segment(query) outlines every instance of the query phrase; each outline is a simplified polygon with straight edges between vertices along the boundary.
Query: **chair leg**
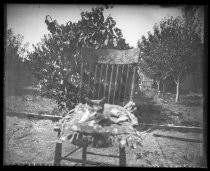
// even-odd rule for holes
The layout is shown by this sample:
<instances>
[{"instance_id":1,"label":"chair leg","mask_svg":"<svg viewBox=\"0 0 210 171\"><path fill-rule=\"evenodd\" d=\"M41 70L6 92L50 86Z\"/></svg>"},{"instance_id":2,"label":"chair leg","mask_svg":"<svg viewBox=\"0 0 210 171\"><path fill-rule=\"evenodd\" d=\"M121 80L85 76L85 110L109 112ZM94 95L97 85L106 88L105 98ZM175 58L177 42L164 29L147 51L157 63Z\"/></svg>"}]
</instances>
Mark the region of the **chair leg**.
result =
<instances>
[{"instance_id":1,"label":"chair leg","mask_svg":"<svg viewBox=\"0 0 210 171\"><path fill-rule=\"evenodd\" d=\"M119 160L119 164L121 167L125 167L126 165L126 156L125 147L123 147L119 146L119 154L120 152Z\"/></svg>"},{"instance_id":2,"label":"chair leg","mask_svg":"<svg viewBox=\"0 0 210 171\"><path fill-rule=\"evenodd\" d=\"M60 165L62 153L62 143L61 142L57 142L56 145L55 149L54 164L56 166Z\"/></svg>"},{"instance_id":3,"label":"chair leg","mask_svg":"<svg viewBox=\"0 0 210 171\"><path fill-rule=\"evenodd\" d=\"M85 166L86 162L87 152L87 146L84 146L82 152L82 159L83 161L82 166Z\"/></svg>"}]
</instances>

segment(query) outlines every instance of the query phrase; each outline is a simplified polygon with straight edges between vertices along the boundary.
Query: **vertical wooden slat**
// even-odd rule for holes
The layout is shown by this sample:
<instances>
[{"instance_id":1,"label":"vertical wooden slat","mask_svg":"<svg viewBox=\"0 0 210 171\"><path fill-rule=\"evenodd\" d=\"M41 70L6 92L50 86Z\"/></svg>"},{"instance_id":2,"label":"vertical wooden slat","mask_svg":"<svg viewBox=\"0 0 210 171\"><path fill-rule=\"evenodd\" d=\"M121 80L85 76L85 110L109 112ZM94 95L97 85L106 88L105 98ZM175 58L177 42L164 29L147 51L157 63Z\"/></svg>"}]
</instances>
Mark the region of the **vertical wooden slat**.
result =
<instances>
[{"instance_id":1,"label":"vertical wooden slat","mask_svg":"<svg viewBox=\"0 0 210 171\"><path fill-rule=\"evenodd\" d=\"M119 154L120 152L119 159L119 163L120 167L125 167L126 165L126 152L125 147L123 147L119 146Z\"/></svg>"},{"instance_id":2,"label":"vertical wooden slat","mask_svg":"<svg viewBox=\"0 0 210 171\"><path fill-rule=\"evenodd\" d=\"M86 165L87 153L87 146L84 146L82 152L82 159L83 161L82 166L85 166Z\"/></svg>"},{"instance_id":3,"label":"vertical wooden slat","mask_svg":"<svg viewBox=\"0 0 210 171\"><path fill-rule=\"evenodd\" d=\"M122 66L121 75L120 85L119 96L119 101L120 103L121 92L123 84L123 77L124 67L125 65Z\"/></svg>"},{"instance_id":4,"label":"vertical wooden slat","mask_svg":"<svg viewBox=\"0 0 210 171\"><path fill-rule=\"evenodd\" d=\"M80 87L80 101L78 102L81 102L82 96L82 92L83 78L83 68L84 64L85 63L81 62L81 71L80 76L81 74Z\"/></svg>"},{"instance_id":5,"label":"vertical wooden slat","mask_svg":"<svg viewBox=\"0 0 210 171\"><path fill-rule=\"evenodd\" d=\"M62 153L62 143L61 142L57 142L56 145L55 149L54 162L54 166L59 166L61 161Z\"/></svg>"},{"instance_id":6,"label":"vertical wooden slat","mask_svg":"<svg viewBox=\"0 0 210 171\"><path fill-rule=\"evenodd\" d=\"M107 64L106 63L106 68L105 81L104 85L105 85L103 97L105 97L106 88L107 82L107 77L108 69L109 65Z\"/></svg>"},{"instance_id":7,"label":"vertical wooden slat","mask_svg":"<svg viewBox=\"0 0 210 171\"><path fill-rule=\"evenodd\" d=\"M95 86L97 78L96 79L97 73L97 67L98 67L97 63L95 67L94 80L93 93L93 100L95 97Z\"/></svg>"},{"instance_id":8,"label":"vertical wooden slat","mask_svg":"<svg viewBox=\"0 0 210 171\"><path fill-rule=\"evenodd\" d=\"M132 83L130 97L130 101L133 101L134 92L135 86L136 70L136 66L134 66L133 71Z\"/></svg>"},{"instance_id":9,"label":"vertical wooden slat","mask_svg":"<svg viewBox=\"0 0 210 171\"><path fill-rule=\"evenodd\" d=\"M99 83L98 96L98 100L100 98L100 94L101 80L102 72L103 64L101 64L100 73L99 79Z\"/></svg>"},{"instance_id":10,"label":"vertical wooden slat","mask_svg":"<svg viewBox=\"0 0 210 171\"><path fill-rule=\"evenodd\" d=\"M111 88L112 83L113 71L114 65L112 65L111 68L111 76L110 80L109 87L108 100L108 104L110 102L110 98Z\"/></svg>"},{"instance_id":11,"label":"vertical wooden slat","mask_svg":"<svg viewBox=\"0 0 210 171\"><path fill-rule=\"evenodd\" d=\"M89 72L90 72L88 76L88 82L87 93L87 97L89 97L89 93L90 85L90 79L91 75L90 77L91 73L91 69L92 65L90 63L89 66Z\"/></svg>"},{"instance_id":12,"label":"vertical wooden slat","mask_svg":"<svg viewBox=\"0 0 210 171\"><path fill-rule=\"evenodd\" d=\"M127 83L129 71L129 65L127 65L127 72L126 77L125 88L123 98L123 107L124 105L124 101L126 93L127 87Z\"/></svg>"},{"instance_id":13,"label":"vertical wooden slat","mask_svg":"<svg viewBox=\"0 0 210 171\"><path fill-rule=\"evenodd\" d=\"M115 104L115 101L116 89L118 78L119 65L117 65L117 68L115 80L114 91L113 104Z\"/></svg>"}]
</instances>

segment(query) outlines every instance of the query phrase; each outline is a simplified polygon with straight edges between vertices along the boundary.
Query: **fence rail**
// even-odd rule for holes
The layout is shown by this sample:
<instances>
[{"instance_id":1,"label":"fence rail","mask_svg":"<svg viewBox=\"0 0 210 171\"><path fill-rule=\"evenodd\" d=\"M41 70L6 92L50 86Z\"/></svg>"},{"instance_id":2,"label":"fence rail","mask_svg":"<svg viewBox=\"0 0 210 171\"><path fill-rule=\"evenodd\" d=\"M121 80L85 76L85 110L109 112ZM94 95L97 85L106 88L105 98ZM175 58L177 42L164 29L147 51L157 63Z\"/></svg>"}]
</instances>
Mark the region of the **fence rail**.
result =
<instances>
[{"instance_id":1,"label":"fence rail","mask_svg":"<svg viewBox=\"0 0 210 171\"><path fill-rule=\"evenodd\" d=\"M61 119L63 117L61 116L52 115L40 114L34 113L24 112L20 112L6 111L6 115L11 116L16 116L29 118L44 119L54 120L57 121Z\"/></svg>"}]
</instances>

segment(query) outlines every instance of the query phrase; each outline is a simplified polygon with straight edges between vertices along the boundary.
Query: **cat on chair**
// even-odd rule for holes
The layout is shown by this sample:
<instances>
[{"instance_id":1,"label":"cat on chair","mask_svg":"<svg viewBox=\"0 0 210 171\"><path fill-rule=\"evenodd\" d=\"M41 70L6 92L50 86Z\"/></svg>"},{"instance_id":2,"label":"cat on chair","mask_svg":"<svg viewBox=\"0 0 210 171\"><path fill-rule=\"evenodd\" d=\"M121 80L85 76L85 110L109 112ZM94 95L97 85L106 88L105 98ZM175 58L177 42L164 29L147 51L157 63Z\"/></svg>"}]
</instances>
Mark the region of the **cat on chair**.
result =
<instances>
[{"instance_id":1,"label":"cat on chair","mask_svg":"<svg viewBox=\"0 0 210 171\"><path fill-rule=\"evenodd\" d=\"M133 120L132 116L131 118L129 112L124 108L122 106L110 104L106 103L106 97L101 98L103 99L97 100L92 100L88 98L85 98L87 107L86 111L83 117L81 118L80 123L89 121L94 120L94 122L95 122L103 126L107 126L113 124L121 124L122 122L129 121L133 121Z\"/></svg>"}]
</instances>

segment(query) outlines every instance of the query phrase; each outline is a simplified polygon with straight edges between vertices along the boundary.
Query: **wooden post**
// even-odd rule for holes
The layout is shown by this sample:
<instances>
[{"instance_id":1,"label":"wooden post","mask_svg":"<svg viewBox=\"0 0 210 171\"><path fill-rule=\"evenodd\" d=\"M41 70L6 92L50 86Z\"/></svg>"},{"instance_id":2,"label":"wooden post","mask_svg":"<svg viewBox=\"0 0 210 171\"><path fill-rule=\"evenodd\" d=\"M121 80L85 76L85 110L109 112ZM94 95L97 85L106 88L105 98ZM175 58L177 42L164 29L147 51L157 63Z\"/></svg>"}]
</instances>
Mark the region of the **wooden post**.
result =
<instances>
[{"instance_id":1,"label":"wooden post","mask_svg":"<svg viewBox=\"0 0 210 171\"><path fill-rule=\"evenodd\" d=\"M89 93L90 85L90 79L91 75L90 77L91 73L92 66L93 65L89 64L89 72L90 72L88 76L88 82L87 93L87 97L89 97Z\"/></svg>"},{"instance_id":2,"label":"wooden post","mask_svg":"<svg viewBox=\"0 0 210 171\"><path fill-rule=\"evenodd\" d=\"M123 74L124 70L124 66L123 64L121 72L122 74L121 75L120 86L119 95L118 93L119 97L119 99L118 97L120 103L121 89L122 91L123 79Z\"/></svg>"},{"instance_id":3,"label":"wooden post","mask_svg":"<svg viewBox=\"0 0 210 171\"><path fill-rule=\"evenodd\" d=\"M57 142L56 144L55 151L54 162L54 166L59 166L61 161L62 151L62 143L61 142Z\"/></svg>"},{"instance_id":4,"label":"wooden post","mask_svg":"<svg viewBox=\"0 0 210 171\"><path fill-rule=\"evenodd\" d=\"M114 65L112 65L111 76L110 80L109 89L108 100L108 104L110 100L111 87L112 83L113 71Z\"/></svg>"},{"instance_id":5,"label":"wooden post","mask_svg":"<svg viewBox=\"0 0 210 171\"><path fill-rule=\"evenodd\" d=\"M97 68L98 66L97 63L95 67L94 80L93 93L93 100L95 96L94 90L95 92L95 86L97 78L96 79L97 75Z\"/></svg>"},{"instance_id":6,"label":"wooden post","mask_svg":"<svg viewBox=\"0 0 210 171\"><path fill-rule=\"evenodd\" d=\"M124 105L124 100L126 93L127 86L127 82L129 71L129 65L127 65L127 72L126 77L125 88L123 98L123 107Z\"/></svg>"},{"instance_id":7,"label":"wooden post","mask_svg":"<svg viewBox=\"0 0 210 171\"><path fill-rule=\"evenodd\" d=\"M101 64L100 73L99 80L99 84L98 95L98 99L100 99L100 92L101 82L101 78L102 72L103 64Z\"/></svg>"},{"instance_id":8,"label":"wooden post","mask_svg":"<svg viewBox=\"0 0 210 171\"><path fill-rule=\"evenodd\" d=\"M117 70L115 80L114 93L113 102L114 105L115 103L115 98L116 90L115 89L116 89L118 77L119 65L117 65Z\"/></svg>"},{"instance_id":9,"label":"wooden post","mask_svg":"<svg viewBox=\"0 0 210 171\"><path fill-rule=\"evenodd\" d=\"M87 146L84 146L82 152L82 159L83 161L82 166L85 166L86 162L87 152Z\"/></svg>"},{"instance_id":10,"label":"wooden post","mask_svg":"<svg viewBox=\"0 0 210 171\"><path fill-rule=\"evenodd\" d=\"M106 71L105 80L104 86L105 84L104 93L103 97L105 97L106 90L107 78L108 69L109 65L107 63L106 67Z\"/></svg>"},{"instance_id":11,"label":"wooden post","mask_svg":"<svg viewBox=\"0 0 210 171\"><path fill-rule=\"evenodd\" d=\"M81 80L80 85L80 101L81 103L82 96L82 92L83 78L83 62L81 62L81 74L80 72L81 76L81 78L80 82Z\"/></svg>"},{"instance_id":12,"label":"wooden post","mask_svg":"<svg viewBox=\"0 0 210 171\"><path fill-rule=\"evenodd\" d=\"M135 84L136 72L136 66L134 66L133 71L132 85L131 90L130 97L130 101L133 101L134 92L135 88Z\"/></svg>"},{"instance_id":13,"label":"wooden post","mask_svg":"<svg viewBox=\"0 0 210 171\"><path fill-rule=\"evenodd\" d=\"M120 152L119 159L119 163L120 167L125 167L126 165L126 156L125 147L120 145L119 146L119 154Z\"/></svg>"}]
</instances>

